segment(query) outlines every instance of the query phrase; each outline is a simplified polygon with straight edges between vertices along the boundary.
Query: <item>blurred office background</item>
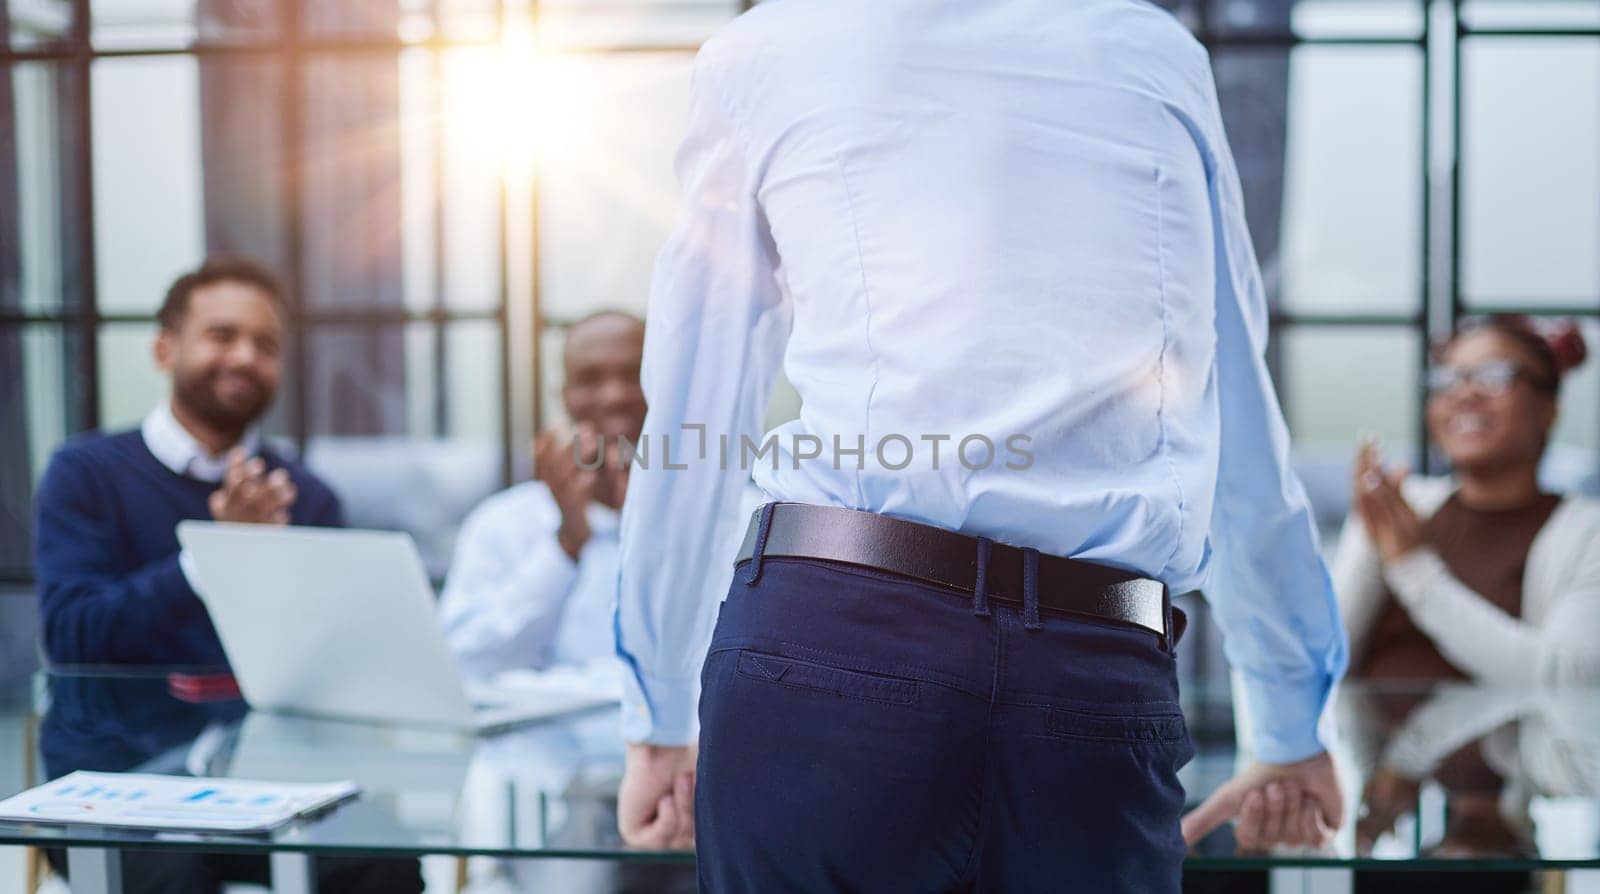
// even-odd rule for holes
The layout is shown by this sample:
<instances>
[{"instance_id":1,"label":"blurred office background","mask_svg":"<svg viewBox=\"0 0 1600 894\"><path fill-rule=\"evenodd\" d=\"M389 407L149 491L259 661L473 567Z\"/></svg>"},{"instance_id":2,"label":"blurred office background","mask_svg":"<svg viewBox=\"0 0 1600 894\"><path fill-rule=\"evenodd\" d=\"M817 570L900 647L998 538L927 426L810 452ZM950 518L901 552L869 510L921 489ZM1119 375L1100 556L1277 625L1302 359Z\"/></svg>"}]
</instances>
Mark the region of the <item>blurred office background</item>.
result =
<instances>
[{"instance_id":1,"label":"blurred office background","mask_svg":"<svg viewBox=\"0 0 1600 894\"><path fill-rule=\"evenodd\" d=\"M743 8L739 0L0 0L0 594L0 674L25 672L35 661L30 559L32 489L55 444L78 430L135 426L165 390L149 358L156 306L171 279L215 250L255 255L282 273L297 304L285 385L267 426L342 492L352 525L411 530L436 577L446 574L456 523L479 498L528 475L533 432L559 418L562 326L603 306L643 311L652 260L676 213L671 158L683 125L694 49ZM1270 360L1296 442L1297 462L1330 536L1345 514L1348 461L1362 432L1382 437L1392 459L1439 472L1421 425L1426 344L1463 315L1500 311L1583 317L1590 344L1600 344L1600 0L1168 0L1210 48L1275 316ZM1600 469L1600 363L1592 362L1568 385L1547 471L1550 486L1594 490ZM1220 679L1220 656L1202 621L1184 670L1191 682ZM779 389L772 419L795 412L794 396Z\"/></svg>"}]
</instances>

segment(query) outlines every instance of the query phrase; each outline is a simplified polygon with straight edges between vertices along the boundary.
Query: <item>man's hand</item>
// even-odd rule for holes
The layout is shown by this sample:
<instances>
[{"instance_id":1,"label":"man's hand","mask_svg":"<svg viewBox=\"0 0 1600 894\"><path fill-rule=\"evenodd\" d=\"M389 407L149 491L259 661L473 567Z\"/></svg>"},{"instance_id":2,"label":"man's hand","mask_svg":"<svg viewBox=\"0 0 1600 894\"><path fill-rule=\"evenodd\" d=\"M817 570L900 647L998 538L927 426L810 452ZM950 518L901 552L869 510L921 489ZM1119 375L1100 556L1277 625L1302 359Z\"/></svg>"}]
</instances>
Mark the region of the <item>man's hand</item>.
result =
<instances>
[{"instance_id":1,"label":"man's hand","mask_svg":"<svg viewBox=\"0 0 1600 894\"><path fill-rule=\"evenodd\" d=\"M1263 850L1276 845L1324 846L1343 822L1343 799L1331 756L1322 753L1305 760L1285 765L1254 763L1235 776L1181 820L1184 839L1191 846L1228 820L1238 820L1237 839L1241 849Z\"/></svg>"},{"instance_id":2,"label":"man's hand","mask_svg":"<svg viewBox=\"0 0 1600 894\"><path fill-rule=\"evenodd\" d=\"M1402 495L1401 486L1408 472L1404 467L1391 473L1384 470L1376 443L1369 441L1363 444L1355 464L1352 501L1385 565L1394 562L1426 544L1426 537L1422 523Z\"/></svg>"},{"instance_id":3,"label":"man's hand","mask_svg":"<svg viewBox=\"0 0 1600 894\"><path fill-rule=\"evenodd\" d=\"M627 749L625 770L619 794L618 823L623 840L630 846L657 850L692 849L694 845L694 819L693 806L697 750L696 746L676 747L629 743Z\"/></svg>"},{"instance_id":4,"label":"man's hand","mask_svg":"<svg viewBox=\"0 0 1600 894\"><path fill-rule=\"evenodd\" d=\"M540 434L535 441L535 475L548 487L562 514L562 520L557 536L564 551L575 561L591 533L587 520L587 507L595 499L601 475L601 468L586 469L579 465L578 457L582 457L583 465L594 465L599 461L600 439L591 426L580 424L576 430L554 429Z\"/></svg>"},{"instance_id":5,"label":"man's hand","mask_svg":"<svg viewBox=\"0 0 1600 894\"><path fill-rule=\"evenodd\" d=\"M264 462L259 458L246 458L243 449L235 449L229 454L228 465L221 487L210 495L207 504L214 520L224 522L287 525L290 520L290 508L296 499L297 491L287 471L280 468L268 473Z\"/></svg>"}]
</instances>

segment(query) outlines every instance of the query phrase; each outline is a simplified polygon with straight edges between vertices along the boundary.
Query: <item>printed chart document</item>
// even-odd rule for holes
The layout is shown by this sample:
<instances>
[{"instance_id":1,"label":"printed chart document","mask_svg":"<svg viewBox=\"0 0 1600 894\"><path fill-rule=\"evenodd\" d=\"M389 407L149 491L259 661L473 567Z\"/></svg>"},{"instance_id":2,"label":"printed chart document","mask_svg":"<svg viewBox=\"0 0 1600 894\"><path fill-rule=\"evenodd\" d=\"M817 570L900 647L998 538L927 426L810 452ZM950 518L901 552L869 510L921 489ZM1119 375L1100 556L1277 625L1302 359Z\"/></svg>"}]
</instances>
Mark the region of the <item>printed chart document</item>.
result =
<instances>
[{"instance_id":1,"label":"printed chart document","mask_svg":"<svg viewBox=\"0 0 1600 894\"><path fill-rule=\"evenodd\" d=\"M78 771L0 802L0 821L79 824L160 830L238 832L261 832L271 830L303 815L313 813L358 794L358 785L348 781L320 784L257 782L233 779Z\"/></svg>"}]
</instances>

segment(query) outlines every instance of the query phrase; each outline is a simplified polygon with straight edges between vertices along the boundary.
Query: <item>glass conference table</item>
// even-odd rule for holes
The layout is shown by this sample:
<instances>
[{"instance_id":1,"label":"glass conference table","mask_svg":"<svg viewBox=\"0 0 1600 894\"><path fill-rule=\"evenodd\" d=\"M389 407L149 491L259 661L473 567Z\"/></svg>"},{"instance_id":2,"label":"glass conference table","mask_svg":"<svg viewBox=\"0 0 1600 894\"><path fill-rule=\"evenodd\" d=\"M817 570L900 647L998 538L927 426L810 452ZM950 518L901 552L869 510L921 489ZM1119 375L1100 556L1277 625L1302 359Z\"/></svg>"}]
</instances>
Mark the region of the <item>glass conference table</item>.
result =
<instances>
[{"instance_id":1,"label":"glass conference table","mask_svg":"<svg viewBox=\"0 0 1600 894\"><path fill-rule=\"evenodd\" d=\"M615 797L623 756L613 707L478 738L442 731L319 720L251 711L237 698L197 702L176 695L166 669L57 668L0 689L0 750L23 749L25 779L0 779L0 798L76 769L158 772L284 781L354 780L362 795L326 813L263 835L176 834L0 822L0 844L65 850L75 893L120 891L122 854L133 849L267 854L276 891L311 892L314 857L451 855L474 860L522 890L617 891L619 878L658 878L630 886L642 890L693 889L692 853L635 850L623 846L615 829ZM1346 682L1339 695L1339 755L1352 808L1334 847L1322 852L1249 853L1237 848L1230 828L1219 829L1191 852L1188 880L1194 890L1238 890L1224 873L1253 872L1276 892L1349 892L1356 874L1377 871L1565 874L1571 891L1593 884L1600 862L1600 689L1535 691L1446 684L1423 688L1381 688ZM1228 692L1186 692L1185 711L1199 754L1182 775L1193 804L1229 777L1238 759Z\"/></svg>"}]
</instances>

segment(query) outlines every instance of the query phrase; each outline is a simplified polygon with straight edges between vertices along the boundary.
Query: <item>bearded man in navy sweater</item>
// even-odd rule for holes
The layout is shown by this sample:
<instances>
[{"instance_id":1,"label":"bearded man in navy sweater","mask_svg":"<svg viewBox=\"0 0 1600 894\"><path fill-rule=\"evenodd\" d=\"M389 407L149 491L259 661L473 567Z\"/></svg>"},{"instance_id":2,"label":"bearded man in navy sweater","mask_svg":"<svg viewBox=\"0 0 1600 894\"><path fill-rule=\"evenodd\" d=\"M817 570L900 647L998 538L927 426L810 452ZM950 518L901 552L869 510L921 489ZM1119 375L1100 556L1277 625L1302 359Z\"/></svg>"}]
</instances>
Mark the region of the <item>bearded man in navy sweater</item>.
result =
<instances>
[{"instance_id":1,"label":"bearded man in navy sweater","mask_svg":"<svg viewBox=\"0 0 1600 894\"><path fill-rule=\"evenodd\" d=\"M216 258L172 284L159 311L154 361L171 379L170 397L152 410L138 429L112 434L89 433L70 440L54 454L37 494L36 569L45 650L53 664L227 665L226 658L208 614L192 588L175 530L180 520L203 519L243 523L342 526L342 509L335 494L303 467L266 446L255 427L275 395L280 379L286 305L277 279L262 266L239 258ZM130 851L121 856L125 892L216 892L229 881L267 882L269 871L265 857ZM316 861L318 880L325 890L368 892L421 891L422 883L416 859L322 858ZM133 770L125 760L84 754L47 767L53 777L76 769ZM47 854L58 871L65 871L62 852ZM170 731L153 728L137 731L151 736Z\"/></svg>"},{"instance_id":2,"label":"bearded man in navy sweater","mask_svg":"<svg viewBox=\"0 0 1600 894\"><path fill-rule=\"evenodd\" d=\"M227 661L208 615L191 586L175 531L180 520L199 519L252 523L341 526L341 506L331 490L302 467L263 444L255 425L274 397L280 378L285 309L281 289L269 271L244 259L215 259L173 283L158 314L160 329L154 346L155 362L171 379L170 397L152 410L138 429L111 434L90 433L70 440L55 453L39 488L37 505L36 568L44 644L52 663L224 665Z\"/></svg>"}]
</instances>

